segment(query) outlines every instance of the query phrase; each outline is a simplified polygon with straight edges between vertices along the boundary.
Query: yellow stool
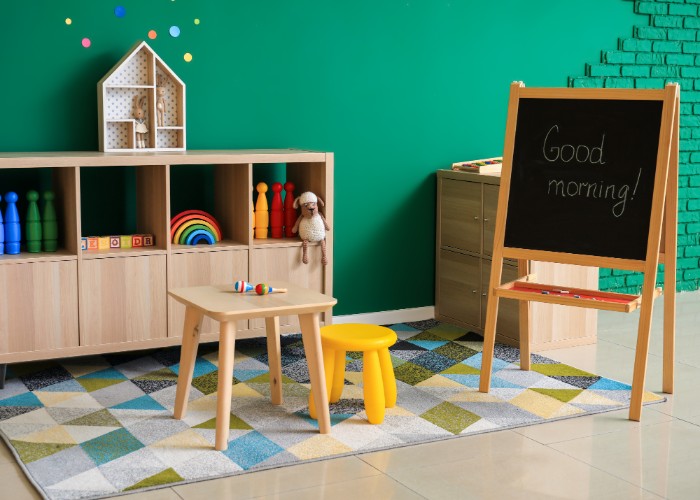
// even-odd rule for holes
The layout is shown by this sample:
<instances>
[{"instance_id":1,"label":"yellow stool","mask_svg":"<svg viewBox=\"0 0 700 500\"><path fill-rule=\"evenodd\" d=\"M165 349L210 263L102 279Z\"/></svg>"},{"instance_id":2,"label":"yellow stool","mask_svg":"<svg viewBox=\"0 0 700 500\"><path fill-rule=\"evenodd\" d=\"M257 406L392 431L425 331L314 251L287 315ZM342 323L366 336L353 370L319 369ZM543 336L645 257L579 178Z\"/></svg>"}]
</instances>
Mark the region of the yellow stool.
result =
<instances>
[{"instance_id":1,"label":"yellow stool","mask_svg":"<svg viewBox=\"0 0 700 500\"><path fill-rule=\"evenodd\" d=\"M346 351L363 352L363 378L365 410L370 423L379 424L384 420L385 408L395 407L397 394L395 377L388 348L398 340L395 332L388 328L376 325L358 324L340 324L327 326L320 328L326 379L329 402L338 402L344 386L346 359ZM309 413L312 418L316 418L315 406L312 392L309 396Z\"/></svg>"}]
</instances>

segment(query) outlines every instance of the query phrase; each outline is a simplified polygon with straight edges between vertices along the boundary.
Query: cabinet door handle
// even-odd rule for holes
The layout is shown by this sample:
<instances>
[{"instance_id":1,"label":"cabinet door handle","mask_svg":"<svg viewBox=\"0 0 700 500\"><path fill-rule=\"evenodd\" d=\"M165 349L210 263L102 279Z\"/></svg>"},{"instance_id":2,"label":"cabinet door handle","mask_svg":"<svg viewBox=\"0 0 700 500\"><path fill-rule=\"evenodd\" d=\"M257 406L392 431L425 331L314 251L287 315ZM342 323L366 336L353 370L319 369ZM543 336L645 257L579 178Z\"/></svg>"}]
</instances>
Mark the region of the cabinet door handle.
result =
<instances>
[{"instance_id":1,"label":"cabinet door handle","mask_svg":"<svg viewBox=\"0 0 700 500\"><path fill-rule=\"evenodd\" d=\"M485 293L486 292L482 293L482 297L486 297L488 295Z\"/></svg>"},{"instance_id":2,"label":"cabinet door handle","mask_svg":"<svg viewBox=\"0 0 700 500\"><path fill-rule=\"evenodd\" d=\"M479 220L479 217L478 216L474 216L474 220Z\"/></svg>"},{"instance_id":3,"label":"cabinet door handle","mask_svg":"<svg viewBox=\"0 0 700 500\"><path fill-rule=\"evenodd\" d=\"M472 293L475 294L477 293L477 290L472 290Z\"/></svg>"},{"instance_id":4,"label":"cabinet door handle","mask_svg":"<svg viewBox=\"0 0 700 500\"><path fill-rule=\"evenodd\" d=\"M488 222L490 220L488 218L484 218L483 220L484 222Z\"/></svg>"}]
</instances>

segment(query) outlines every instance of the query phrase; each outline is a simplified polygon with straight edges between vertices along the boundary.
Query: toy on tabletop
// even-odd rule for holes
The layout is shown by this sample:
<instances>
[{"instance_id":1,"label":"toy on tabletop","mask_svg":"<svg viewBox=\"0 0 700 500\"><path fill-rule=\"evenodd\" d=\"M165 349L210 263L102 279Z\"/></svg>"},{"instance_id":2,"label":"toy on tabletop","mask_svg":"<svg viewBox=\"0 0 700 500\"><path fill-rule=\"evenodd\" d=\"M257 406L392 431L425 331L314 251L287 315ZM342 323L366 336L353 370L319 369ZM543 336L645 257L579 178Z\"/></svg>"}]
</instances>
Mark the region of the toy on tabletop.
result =
<instances>
[{"instance_id":1,"label":"toy on tabletop","mask_svg":"<svg viewBox=\"0 0 700 500\"><path fill-rule=\"evenodd\" d=\"M133 98L133 114L135 121L136 143L136 148L147 148L146 137L149 131L146 120L146 115L147 97L141 97L136 94Z\"/></svg>"},{"instance_id":2,"label":"toy on tabletop","mask_svg":"<svg viewBox=\"0 0 700 500\"><path fill-rule=\"evenodd\" d=\"M81 250L88 250L88 246L87 237L81 237Z\"/></svg>"},{"instance_id":3,"label":"toy on tabletop","mask_svg":"<svg viewBox=\"0 0 700 500\"><path fill-rule=\"evenodd\" d=\"M144 246L143 243L143 236L139 234L137 235L132 235L132 248L139 248Z\"/></svg>"},{"instance_id":4,"label":"toy on tabletop","mask_svg":"<svg viewBox=\"0 0 700 500\"><path fill-rule=\"evenodd\" d=\"M327 266L326 239L326 231L331 230L323 215L319 210L318 205L324 206L323 200L311 192L304 192L298 198L294 200L294 208L301 207L301 213L298 218L292 229L293 234L298 232L302 240L302 262L308 265L308 259L307 248L309 242L320 242L322 253L322 264Z\"/></svg>"},{"instance_id":5,"label":"toy on tabletop","mask_svg":"<svg viewBox=\"0 0 700 500\"><path fill-rule=\"evenodd\" d=\"M11 191L5 194L6 208L4 220L5 240L5 253L11 255L19 254L21 237L20 222L18 211L16 205L19 196L14 192Z\"/></svg>"},{"instance_id":6,"label":"toy on tabletop","mask_svg":"<svg viewBox=\"0 0 700 500\"><path fill-rule=\"evenodd\" d=\"M110 249L110 238L106 236L99 236L98 239L98 249L101 250L106 250Z\"/></svg>"},{"instance_id":7,"label":"toy on tabletop","mask_svg":"<svg viewBox=\"0 0 700 500\"><path fill-rule=\"evenodd\" d=\"M164 118L166 110L165 87L165 78L162 74L157 76L156 97L156 106L157 126L162 127L164 126Z\"/></svg>"},{"instance_id":8,"label":"toy on tabletop","mask_svg":"<svg viewBox=\"0 0 700 500\"><path fill-rule=\"evenodd\" d=\"M120 236L111 236L109 237L110 243L110 248L114 249L117 248L121 248L121 240Z\"/></svg>"},{"instance_id":9,"label":"toy on tabletop","mask_svg":"<svg viewBox=\"0 0 700 500\"><path fill-rule=\"evenodd\" d=\"M285 194L284 205L284 215L285 237L289 238L293 238L294 236L292 229L297 218L297 211L294 205L294 192L295 186L293 182L287 181L284 185Z\"/></svg>"},{"instance_id":10,"label":"toy on tabletop","mask_svg":"<svg viewBox=\"0 0 700 500\"><path fill-rule=\"evenodd\" d=\"M281 193L283 186L280 182L274 182L272 186L273 195L271 204L270 217L270 234L271 238L282 238L284 235L283 229L284 219L283 203Z\"/></svg>"},{"instance_id":11,"label":"toy on tabletop","mask_svg":"<svg viewBox=\"0 0 700 500\"><path fill-rule=\"evenodd\" d=\"M5 236L3 220L2 214L0 211L0 255L4 254L4 236ZM0 201L2 200L2 196L0 196Z\"/></svg>"},{"instance_id":12,"label":"toy on tabletop","mask_svg":"<svg viewBox=\"0 0 700 500\"><path fill-rule=\"evenodd\" d=\"M25 232L27 251L31 253L37 253L41 251L42 235L42 225L40 217L39 208L37 202L39 198L39 193L33 189L27 192L26 196L28 203L27 213L25 227Z\"/></svg>"},{"instance_id":13,"label":"toy on tabletop","mask_svg":"<svg viewBox=\"0 0 700 500\"><path fill-rule=\"evenodd\" d=\"M204 211L198 210L187 210L181 212L171 219L171 240L173 243L194 245L200 242L205 242L209 244L213 244L222 240L222 235L219 223L213 216Z\"/></svg>"},{"instance_id":14,"label":"toy on tabletop","mask_svg":"<svg viewBox=\"0 0 700 500\"><path fill-rule=\"evenodd\" d=\"M88 236L87 239L87 249L90 250L98 250L98 237L96 236Z\"/></svg>"},{"instance_id":15,"label":"toy on tabletop","mask_svg":"<svg viewBox=\"0 0 700 500\"><path fill-rule=\"evenodd\" d=\"M130 235L120 235L120 248L132 248L132 236Z\"/></svg>"},{"instance_id":16,"label":"toy on tabletop","mask_svg":"<svg viewBox=\"0 0 700 500\"><path fill-rule=\"evenodd\" d=\"M58 236L58 226L56 213L54 205L55 194L51 191L46 191L43 193L44 203L44 208L42 216L42 243L43 251L48 252L54 252L57 250Z\"/></svg>"},{"instance_id":17,"label":"toy on tabletop","mask_svg":"<svg viewBox=\"0 0 700 500\"><path fill-rule=\"evenodd\" d=\"M255 238L266 239L268 235L269 218L267 198L265 194L268 189L267 183L261 182L257 184L256 189L258 193L258 196L255 208Z\"/></svg>"},{"instance_id":18,"label":"toy on tabletop","mask_svg":"<svg viewBox=\"0 0 700 500\"><path fill-rule=\"evenodd\" d=\"M238 293L245 293L253 291L259 295L265 295L273 293L286 293L288 289L278 288L274 288L264 283L260 283L254 286L246 281L241 280L234 282L234 291Z\"/></svg>"},{"instance_id":19,"label":"toy on tabletop","mask_svg":"<svg viewBox=\"0 0 700 500\"><path fill-rule=\"evenodd\" d=\"M236 281L234 284L234 291L238 293L245 293L253 290L253 285L244 281Z\"/></svg>"}]
</instances>

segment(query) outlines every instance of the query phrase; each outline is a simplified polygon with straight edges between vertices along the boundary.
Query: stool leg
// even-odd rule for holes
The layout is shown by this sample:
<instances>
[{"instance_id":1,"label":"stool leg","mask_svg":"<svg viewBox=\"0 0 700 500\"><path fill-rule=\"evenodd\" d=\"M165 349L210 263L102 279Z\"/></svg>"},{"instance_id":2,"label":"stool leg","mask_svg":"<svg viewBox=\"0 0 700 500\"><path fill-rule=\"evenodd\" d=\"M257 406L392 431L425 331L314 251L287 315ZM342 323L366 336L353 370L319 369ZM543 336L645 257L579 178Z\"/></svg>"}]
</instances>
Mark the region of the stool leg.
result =
<instances>
[{"instance_id":1,"label":"stool leg","mask_svg":"<svg viewBox=\"0 0 700 500\"><path fill-rule=\"evenodd\" d=\"M335 368L334 364L335 352L328 348L324 348L323 350L324 372L325 370L326 390L329 395L330 393L331 385ZM315 403L313 396L313 391L310 391L309 396L309 414L312 419L317 419Z\"/></svg>"},{"instance_id":2,"label":"stool leg","mask_svg":"<svg viewBox=\"0 0 700 500\"><path fill-rule=\"evenodd\" d=\"M219 451L226 450L228 446L232 390L232 381L234 361L235 341L235 324L232 320L220 323L219 357L217 397L216 431L215 438L215 449Z\"/></svg>"},{"instance_id":3,"label":"stool leg","mask_svg":"<svg viewBox=\"0 0 700 500\"><path fill-rule=\"evenodd\" d=\"M282 392L281 350L280 335L279 316L265 318L266 325L267 345L270 383L271 399L272 404L277 405L281 405L283 401Z\"/></svg>"},{"instance_id":4,"label":"stool leg","mask_svg":"<svg viewBox=\"0 0 700 500\"><path fill-rule=\"evenodd\" d=\"M381 368L385 401L385 408L392 408L395 406L397 398L397 392L395 376L389 352L387 348L378 351L380 368Z\"/></svg>"},{"instance_id":5,"label":"stool leg","mask_svg":"<svg viewBox=\"0 0 700 500\"><path fill-rule=\"evenodd\" d=\"M379 357L377 351L365 351L363 357L363 377L365 408L368 420L371 424L379 424L384 420L385 406L385 399Z\"/></svg>"},{"instance_id":6,"label":"stool leg","mask_svg":"<svg viewBox=\"0 0 700 500\"><path fill-rule=\"evenodd\" d=\"M331 389L329 399L330 402L334 403L340 400L344 387L346 367L346 351L341 351L339 350L335 352L333 376Z\"/></svg>"},{"instance_id":7,"label":"stool leg","mask_svg":"<svg viewBox=\"0 0 700 500\"><path fill-rule=\"evenodd\" d=\"M203 315L200 311L191 307L187 307L185 315L182 344L174 410L174 418L181 419L186 415L187 407L199 341L200 329L200 325Z\"/></svg>"}]
</instances>

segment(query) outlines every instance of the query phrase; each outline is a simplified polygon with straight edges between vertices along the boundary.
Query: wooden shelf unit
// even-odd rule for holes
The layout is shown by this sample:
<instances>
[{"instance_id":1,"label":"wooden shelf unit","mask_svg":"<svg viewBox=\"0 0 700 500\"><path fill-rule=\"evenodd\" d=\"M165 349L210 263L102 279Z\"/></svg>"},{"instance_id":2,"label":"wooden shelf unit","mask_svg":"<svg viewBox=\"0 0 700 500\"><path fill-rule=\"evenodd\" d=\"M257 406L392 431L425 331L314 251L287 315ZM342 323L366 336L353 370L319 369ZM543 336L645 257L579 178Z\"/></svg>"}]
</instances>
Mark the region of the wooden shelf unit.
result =
<instances>
[{"instance_id":1,"label":"wooden shelf unit","mask_svg":"<svg viewBox=\"0 0 700 500\"><path fill-rule=\"evenodd\" d=\"M52 253L21 253L17 255L0 255L0 364L179 345L183 327L184 307L167 297L167 288L228 283L243 279L252 283L282 280L332 295L333 231L327 233L328 266L321 266L320 244L311 246L308 266L301 263L301 241L297 239L253 239L253 181L256 170L283 166L280 182L293 181L297 197L302 191L313 191L326 202L323 212L333 228L333 153L287 149L281 150L226 150L144 153L61 152L57 153L0 153L0 178L10 191L14 177L22 177L24 185L48 184L54 192L59 226L59 251ZM85 206L81 194L81 174L98 177L105 166L134 169L134 204L136 232L154 234L154 247L81 251L82 228L83 211L94 211L100 207ZM170 242L171 192L182 187L172 184L170 174L181 166L213 168L214 216L220 222L224 240L214 245L179 246ZM239 321L237 339L264 335L264 321ZM206 320L202 327L202 341L218 340L218 326ZM282 333L300 331L296 318L280 318ZM331 323L331 312L321 316L322 323Z\"/></svg>"},{"instance_id":2,"label":"wooden shelf unit","mask_svg":"<svg viewBox=\"0 0 700 500\"><path fill-rule=\"evenodd\" d=\"M500 173L483 174L440 169L437 174L436 290L435 307L436 319L461 326L480 334L484 331L500 178ZM574 308L556 308L549 304L533 303L530 307L531 351L596 343L597 315L595 310ZM598 268L538 262L530 262L531 271L540 283L555 283L566 286L596 289L598 282ZM496 340L514 346L519 346L519 303L513 300L500 301ZM517 261L506 259L503 268L503 281L515 280L518 276Z\"/></svg>"}]
</instances>

